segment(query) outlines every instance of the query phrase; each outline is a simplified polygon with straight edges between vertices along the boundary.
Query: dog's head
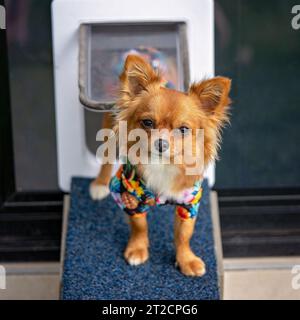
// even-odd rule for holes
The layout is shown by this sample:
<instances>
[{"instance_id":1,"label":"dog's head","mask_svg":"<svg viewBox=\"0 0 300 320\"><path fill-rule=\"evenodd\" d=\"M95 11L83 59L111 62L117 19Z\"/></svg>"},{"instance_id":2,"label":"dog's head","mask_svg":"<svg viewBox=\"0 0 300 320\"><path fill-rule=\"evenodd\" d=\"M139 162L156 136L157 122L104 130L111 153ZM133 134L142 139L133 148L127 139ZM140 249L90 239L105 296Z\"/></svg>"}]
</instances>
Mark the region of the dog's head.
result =
<instances>
[{"instance_id":1,"label":"dog's head","mask_svg":"<svg viewBox=\"0 0 300 320\"><path fill-rule=\"evenodd\" d=\"M156 155L162 158L166 156L172 160L178 151L178 141L190 138L195 142L197 129L203 129L204 135L204 141L202 149L204 166L212 160L216 158L220 139L220 133L221 129L228 120L228 106L230 102L229 95L231 81L227 78L221 77L217 77L197 83L192 84L187 93L181 92L163 87L160 74L154 70L149 64L140 57L135 55L129 55L126 60L123 72L120 77L121 84L119 102L117 103L119 112L117 118L118 122L122 120L127 122L129 132L134 129L142 129L146 133L148 155ZM202 147L193 143L192 151L195 155L197 150ZM131 147L135 142L129 142L127 147ZM142 148L146 143L141 143ZM184 147L184 142L180 144Z\"/></svg>"}]
</instances>

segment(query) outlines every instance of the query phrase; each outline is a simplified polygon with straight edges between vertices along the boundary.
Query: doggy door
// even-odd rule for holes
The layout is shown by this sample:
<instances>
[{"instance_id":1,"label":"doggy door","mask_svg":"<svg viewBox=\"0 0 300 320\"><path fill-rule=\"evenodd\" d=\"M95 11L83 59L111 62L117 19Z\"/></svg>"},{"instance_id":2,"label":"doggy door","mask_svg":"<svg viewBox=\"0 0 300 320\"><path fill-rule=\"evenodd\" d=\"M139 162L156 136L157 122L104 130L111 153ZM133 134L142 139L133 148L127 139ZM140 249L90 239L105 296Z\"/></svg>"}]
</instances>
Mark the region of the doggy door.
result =
<instances>
[{"instance_id":1,"label":"doggy door","mask_svg":"<svg viewBox=\"0 0 300 320\"><path fill-rule=\"evenodd\" d=\"M115 102L118 85L118 77L122 70L124 62L128 54L137 54L142 56L150 62L154 68L158 68L162 71L166 86L172 88L181 90L185 90L189 81L188 70L188 58L186 40L185 23L171 23L151 24L145 23L143 24L83 24L80 28L80 72L79 76L80 92L80 100L86 107L95 110L109 110Z\"/></svg>"}]
</instances>

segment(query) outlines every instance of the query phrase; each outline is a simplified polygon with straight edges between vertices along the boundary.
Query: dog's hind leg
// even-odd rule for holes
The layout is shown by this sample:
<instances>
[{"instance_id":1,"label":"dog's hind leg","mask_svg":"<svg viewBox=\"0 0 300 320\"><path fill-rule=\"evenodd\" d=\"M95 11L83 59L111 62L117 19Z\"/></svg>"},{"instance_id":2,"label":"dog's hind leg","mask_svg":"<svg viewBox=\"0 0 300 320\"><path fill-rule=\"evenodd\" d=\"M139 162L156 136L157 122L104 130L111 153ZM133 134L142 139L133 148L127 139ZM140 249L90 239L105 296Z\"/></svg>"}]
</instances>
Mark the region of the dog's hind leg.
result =
<instances>
[{"instance_id":1,"label":"dog's hind leg","mask_svg":"<svg viewBox=\"0 0 300 320\"><path fill-rule=\"evenodd\" d=\"M106 197L109 193L109 188L108 186L111 178L113 166L113 164L112 164L107 163L102 165L99 173L96 179L91 183L90 188L90 195L92 199L96 200L100 200ZM113 126L113 118L111 113L110 112L106 112L105 114L104 112L102 127L104 129L111 129Z\"/></svg>"}]
</instances>

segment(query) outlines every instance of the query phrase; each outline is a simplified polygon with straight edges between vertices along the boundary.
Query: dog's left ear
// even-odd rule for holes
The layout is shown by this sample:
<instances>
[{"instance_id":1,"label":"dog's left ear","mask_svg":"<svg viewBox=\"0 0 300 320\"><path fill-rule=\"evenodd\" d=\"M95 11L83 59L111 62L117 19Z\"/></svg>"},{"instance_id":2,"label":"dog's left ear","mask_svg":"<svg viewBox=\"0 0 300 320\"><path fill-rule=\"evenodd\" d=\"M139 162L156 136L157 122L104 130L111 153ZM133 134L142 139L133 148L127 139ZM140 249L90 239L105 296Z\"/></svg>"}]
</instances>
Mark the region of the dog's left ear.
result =
<instances>
[{"instance_id":1,"label":"dog's left ear","mask_svg":"<svg viewBox=\"0 0 300 320\"><path fill-rule=\"evenodd\" d=\"M229 94L231 86L231 80L227 78L223 77L216 77L211 79L202 81L198 83L192 84L189 90L189 94L197 99L200 108L204 111L207 116L216 122L216 124L222 126L228 119L227 112L230 102Z\"/></svg>"},{"instance_id":2,"label":"dog's left ear","mask_svg":"<svg viewBox=\"0 0 300 320\"><path fill-rule=\"evenodd\" d=\"M159 73L152 68L149 63L144 60L144 59L137 55L128 55L128 56L125 62L123 71L120 77L122 93L126 93L132 98L139 94L142 90L147 90L147 86L148 86L152 83L160 83L161 79Z\"/></svg>"}]
</instances>

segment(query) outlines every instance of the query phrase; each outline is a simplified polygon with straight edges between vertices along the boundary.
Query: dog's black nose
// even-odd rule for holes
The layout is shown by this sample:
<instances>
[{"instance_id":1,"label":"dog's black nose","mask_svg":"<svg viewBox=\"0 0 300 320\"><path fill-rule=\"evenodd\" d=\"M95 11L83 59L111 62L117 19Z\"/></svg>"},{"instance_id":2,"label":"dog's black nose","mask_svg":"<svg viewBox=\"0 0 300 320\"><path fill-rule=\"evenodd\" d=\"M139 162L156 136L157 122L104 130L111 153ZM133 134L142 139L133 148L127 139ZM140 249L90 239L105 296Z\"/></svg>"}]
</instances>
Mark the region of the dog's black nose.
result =
<instances>
[{"instance_id":1,"label":"dog's black nose","mask_svg":"<svg viewBox=\"0 0 300 320\"><path fill-rule=\"evenodd\" d=\"M157 139L154 143L154 145L157 151L159 151L161 153L166 151L167 149L168 151L169 146L169 142L167 140L161 139Z\"/></svg>"}]
</instances>

